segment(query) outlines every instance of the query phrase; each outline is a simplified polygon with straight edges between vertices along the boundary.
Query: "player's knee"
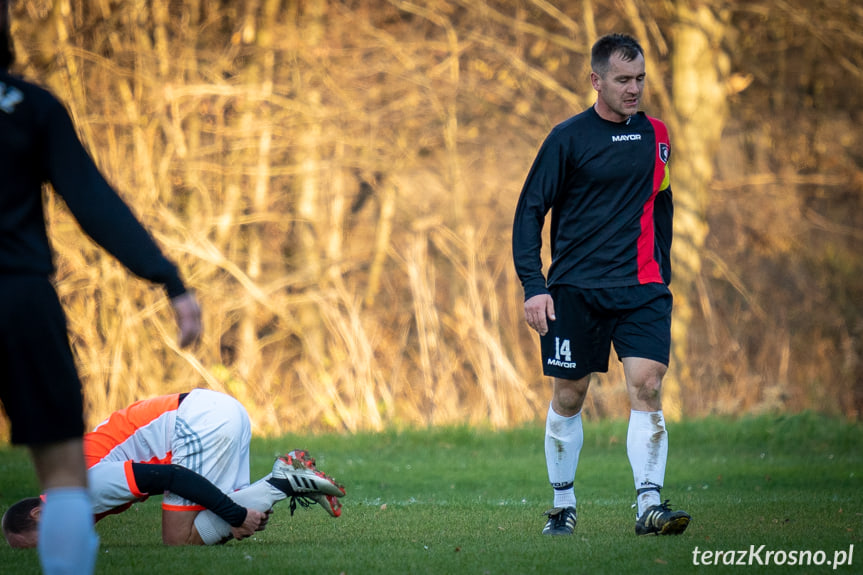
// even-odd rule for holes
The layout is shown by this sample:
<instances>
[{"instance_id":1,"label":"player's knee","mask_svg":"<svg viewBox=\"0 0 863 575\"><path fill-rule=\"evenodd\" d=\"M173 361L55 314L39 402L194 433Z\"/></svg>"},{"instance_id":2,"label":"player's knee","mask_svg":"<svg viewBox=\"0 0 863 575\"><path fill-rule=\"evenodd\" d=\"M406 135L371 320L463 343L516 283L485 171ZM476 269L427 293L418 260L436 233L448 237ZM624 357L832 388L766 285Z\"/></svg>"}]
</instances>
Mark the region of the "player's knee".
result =
<instances>
[{"instance_id":1,"label":"player's knee","mask_svg":"<svg viewBox=\"0 0 863 575\"><path fill-rule=\"evenodd\" d=\"M165 546L198 546L205 544L194 528L190 528L187 530L180 531L172 530L165 530L163 527L162 539Z\"/></svg>"},{"instance_id":2,"label":"player's knee","mask_svg":"<svg viewBox=\"0 0 863 575\"><path fill-rule=\"evenodd\" d=\"M587 387L587 383L580 381L567 381L565 382L558 380L555 385L554 396L554 408L560 415L567 416L576 415L582 408L586 397Z\"/></svg>"},{"instance_id":3,"label":"player's knee","mask_svg":"<svg viewBox=\"0 0 863 575\"><path fill-rule=\"evenodd\" d=\"M637 382L633 384L634 397L639 403L644 404L653 409L657 410L661 408L661 379L657 377L655 378L649 378L641 382Z\"/></svg>"}]
</instances>

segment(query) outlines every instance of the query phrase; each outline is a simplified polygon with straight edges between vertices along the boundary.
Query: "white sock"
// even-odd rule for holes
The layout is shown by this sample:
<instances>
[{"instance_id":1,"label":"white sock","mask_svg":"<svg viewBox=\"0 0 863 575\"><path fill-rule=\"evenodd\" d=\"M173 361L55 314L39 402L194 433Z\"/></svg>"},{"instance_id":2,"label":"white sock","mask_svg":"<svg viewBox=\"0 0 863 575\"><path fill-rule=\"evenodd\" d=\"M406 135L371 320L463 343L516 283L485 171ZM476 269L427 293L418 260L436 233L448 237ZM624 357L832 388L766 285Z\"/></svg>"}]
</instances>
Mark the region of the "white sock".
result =
<instances>
[{"instance_id":1,"label":"white sock","mask_svg":"<svg viewBox=\"0 0 863 575\"><path fill-rule=\"evenodd\" d=\"M94 572L99 540L94 530L93 509L86 487L65 487L46 490L44 500L41 506L41 515L39 523L39 532L38 553L43 571L46 575L78 574L88 575Z\"/></svg>"},{"instance_id":2,"label":"white sock","mask_svg":"<svg viewBox=\"0 0 863 575\"><path fill-rule=\"evenodd\" d=\"M260 511L265 511L273 507L274 504L288 497L285 493L269 483L267 480L271 478L273 474L269 474L247 487L228 494L228 496L235 502L242 506Z\"/></svg>"},{"instance_id":3,"label":"white sock","mask_svg":"<svg viewBox=\"0 0 863 575\"><path fill-rule=\"evenodd\" d=\"M231 499L241 506L263 512L271 508L276 503L287 498L286 494L266 481L272 475L268 475L246 488L227 494ZM217 515L208 510L203 510L195 517L194 525L205 544L210 545L217 544L231 535L231 526Z\"/></svg>"},{"instance_id":4,"label":"white sock","mask_svg":"<svg viewBox=\"0 0 863 575\"><path fill-rule=\"evenodd\" d=\"M637 496L638 517L649 507L661 503L659 490L663 486L667 459L668 440L663 411L649 412L631 410L627 439L627 452L632 469Z\"/></svg>"},{"instance_id":5,"label":"white sock","mask_svg":"<svg viewBox=\"0 0 863 575\"><path fill-rule=\"evenodd\" d=\"M571 417L565 417L555 413L550 404L546 421L545 450L549 481L554 489L554 507L576 507L576 502L573 483L584 438L581 412Z\"/></svg>"}]
</instances>

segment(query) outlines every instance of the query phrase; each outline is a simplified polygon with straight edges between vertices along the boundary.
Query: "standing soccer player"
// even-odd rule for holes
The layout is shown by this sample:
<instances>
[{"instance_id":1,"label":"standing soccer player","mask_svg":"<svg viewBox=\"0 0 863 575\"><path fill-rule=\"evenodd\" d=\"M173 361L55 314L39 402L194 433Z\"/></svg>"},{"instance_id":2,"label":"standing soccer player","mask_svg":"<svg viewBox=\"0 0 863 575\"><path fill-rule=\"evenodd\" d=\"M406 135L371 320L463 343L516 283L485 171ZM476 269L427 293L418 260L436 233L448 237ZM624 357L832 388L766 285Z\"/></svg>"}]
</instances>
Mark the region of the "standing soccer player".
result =
<instances>
[{"instance_id":1,"label":"standing soccer player","mask_svg":"<svg viewBox=\"0 0 863 575\"><path fill-rule=\"evenodd\" d=\"M87 491L87 473L81 444L84 429L82 392L67 334L66 318L50 279L54 269L43 213L42 184L48 182L63 199L85 231L136 275L164 285L178 319L181 347L195 342L200 332L200 311L193 295L186 291L175 266L167 259L131 212L104 179L78 139L66 110L51 94L7 72L13 62L7 0L0 0L0 235L0 398L11 423L11 441L29 447L45 500L41 515L38 552L44 573L92 574L99 542L93 527L92 507Z\"/></svg>"},{"instance_id":2,"label":"standing soccer player","mask_svg":"<svg viewBox=\"0 0 863 575\"><path fill-rule=\"evenodd\" d=\"M607 372L611 343L622 362L631 409L626 447L634 478L637 502L636 534L680 534L686 529L691 517L683 511L673 511L660 498L666 468L667 434L661 403L661 383L669 362L672 297L668 287L671 275L669 255L672 235L672 202L668 168L670 145L665 124L638 111L646 77L643 48L630 35L612 34L600 38L592 47L590 80L597 96L594 106L556 126L543 143L524 184L514 216L513 251L515 266L524 289L526 322L540 334L544 375L553 379L553 393L546 421L545 448L549 479L554 491L554 503L542 533L550 535L572 535L577 521L574 479L584 438L581 413L592 372ZM541 235L547 211L551 210L551 260L547 281L542 272Z\"/></svg>"}]
</instances>

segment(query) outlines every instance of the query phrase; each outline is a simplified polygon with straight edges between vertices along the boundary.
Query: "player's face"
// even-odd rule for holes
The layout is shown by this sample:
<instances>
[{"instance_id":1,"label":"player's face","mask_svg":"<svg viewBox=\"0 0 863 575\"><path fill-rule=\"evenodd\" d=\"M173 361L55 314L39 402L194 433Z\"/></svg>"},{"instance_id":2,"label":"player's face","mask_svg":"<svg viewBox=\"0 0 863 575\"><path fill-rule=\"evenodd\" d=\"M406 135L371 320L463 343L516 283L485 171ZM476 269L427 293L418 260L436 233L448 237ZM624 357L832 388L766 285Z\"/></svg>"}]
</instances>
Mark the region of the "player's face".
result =
<instances>
[{"instance_id":1,"label":"player's face","mask_svg":"<svg viewBox=\"0 0 863 575\"><path fill-rule=\"evenodd\" d=\"M37 547L39 537L38 528L28 531L23 531L19 533L14 533L4 530L3 529L3 534L10 547L15 548L33 548Z\"/></svg>"},{"instance_id":2,"label":"player's face","mask_svg":"<svg viewBox=\"0 0 863 575\"><path fill-rule=\"evenodd\" d=\"M645 69L644 57L639 53L635 59L627 61L622 59L619 53L615 53L610 57L608 71L602 77L595 73L591 73L591 81L598 95L596 109L600 116L607 120L621 122L637 112L644 87Z\"/></svg>"}]
</instances>

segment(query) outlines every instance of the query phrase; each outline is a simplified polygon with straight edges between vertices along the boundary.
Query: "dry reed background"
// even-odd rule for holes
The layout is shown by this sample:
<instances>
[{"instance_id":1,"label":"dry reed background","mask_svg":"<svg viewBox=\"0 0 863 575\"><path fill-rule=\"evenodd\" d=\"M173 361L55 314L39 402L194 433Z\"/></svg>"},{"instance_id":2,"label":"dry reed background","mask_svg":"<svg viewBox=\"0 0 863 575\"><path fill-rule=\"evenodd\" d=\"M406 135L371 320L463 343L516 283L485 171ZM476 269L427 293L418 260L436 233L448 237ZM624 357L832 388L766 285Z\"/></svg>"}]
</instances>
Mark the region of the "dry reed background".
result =
<instances>
[{"instance_id":1,"label":"dry reed background","mask_svg":"<svg viewBox=\"0 0 863 575\"><path fill-rule=\"evenodd\" d=\"M361 430L396 425L476 424L503 427L543 417L549 392L538 365L538 343L522 321L522 293L511 264L509 233L513 207L536 148L551 125L591 102L585 53L597 30L626 28L653 14L645 7L626 17L584 1L565 14L546 2L421 2L136 1L14 1L15 35L22 72L50 87L69 106L84 141L104 171L182 271L203 304L205 335L197 350L177 350L169 306L159 290L131 276L82 235L60 201L49 195L47 214L58 263L57 287L68 313L72 341L85 384L90 423L137 398L203 386L232 393L248 407L258 434L312 429ZM775 279L757 273L793 253L797 243L755 254L734 232L753 226L741 193L752 182L732 183L762 171L745 157L752 135L740 121L723 141L722 168L711 185L713 222L701 269L690 284L681 279L677 303L688 303L678 361L677 414L734 413L765 409L818 409L857 418L861 401L859 311L828 310L829 322L774 319L796 290L774 300ZM609 376L596 381L587 410L595 416L623 416L627 407L619 369L613 360ZM836 170L808 185L862 195L848 171ZM859 249L861 232L856 222L829 221L853 229L837 258ZM805 202L796 193L778 199L771 186L789 188L775 179L759 197L761 201ZM775 142L756 145L758 156L770 165ZM797 341L800 324L811 327L811 340ZM803 301L817 316L818 297ZM734 241L710 245L727 233ZM777 238L768 220L764 234Z\"/></svg>"}]
</instances>

